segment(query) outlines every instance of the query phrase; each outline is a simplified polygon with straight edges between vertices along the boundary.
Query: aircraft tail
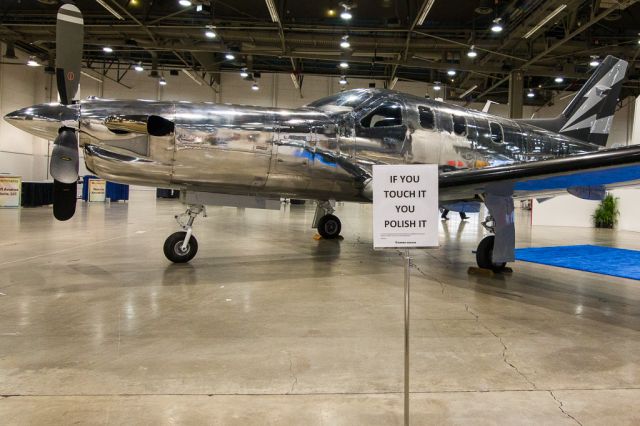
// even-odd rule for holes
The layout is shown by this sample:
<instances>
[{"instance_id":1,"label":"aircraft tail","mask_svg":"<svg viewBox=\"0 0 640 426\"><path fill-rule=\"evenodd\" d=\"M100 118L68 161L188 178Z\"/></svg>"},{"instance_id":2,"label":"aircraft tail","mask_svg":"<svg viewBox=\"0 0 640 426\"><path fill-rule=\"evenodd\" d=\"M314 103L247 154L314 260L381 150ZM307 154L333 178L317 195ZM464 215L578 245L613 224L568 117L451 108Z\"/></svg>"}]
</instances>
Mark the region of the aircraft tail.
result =
<instances>
[{"instance_id":1,"label":"aircraft tail","mask_svg":"<svg viewBox=\"0 0 640 426\"><path fill-rule=\"evenodd\" d=\"M611 56L607 56L561 114L553 119L541 119L517 120L583 141L605 146L610 132L616 106L628 65L626 61Z\"/></svg>"}]
</instances>

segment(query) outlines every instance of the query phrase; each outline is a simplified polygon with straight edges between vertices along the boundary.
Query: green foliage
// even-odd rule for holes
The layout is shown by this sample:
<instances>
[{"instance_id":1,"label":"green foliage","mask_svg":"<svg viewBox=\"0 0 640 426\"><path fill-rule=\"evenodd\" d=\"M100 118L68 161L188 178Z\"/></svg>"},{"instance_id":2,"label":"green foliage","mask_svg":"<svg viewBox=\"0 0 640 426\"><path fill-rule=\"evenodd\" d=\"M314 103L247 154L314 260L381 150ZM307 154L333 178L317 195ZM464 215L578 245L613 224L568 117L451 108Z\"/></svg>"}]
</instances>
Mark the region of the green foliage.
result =
<instances>
[{"instance_id":1,"label":"green foliage","mask_svg":"<svg viewBox=\"0 0 640 426\"><path fill-rule=\"evenodd\" d=\"M618 205L618 198L614 197L611 194L607 194L598 207L593 217L596 228L613 228L617 222L619 214Z\"/></svg>"}]
</instances>

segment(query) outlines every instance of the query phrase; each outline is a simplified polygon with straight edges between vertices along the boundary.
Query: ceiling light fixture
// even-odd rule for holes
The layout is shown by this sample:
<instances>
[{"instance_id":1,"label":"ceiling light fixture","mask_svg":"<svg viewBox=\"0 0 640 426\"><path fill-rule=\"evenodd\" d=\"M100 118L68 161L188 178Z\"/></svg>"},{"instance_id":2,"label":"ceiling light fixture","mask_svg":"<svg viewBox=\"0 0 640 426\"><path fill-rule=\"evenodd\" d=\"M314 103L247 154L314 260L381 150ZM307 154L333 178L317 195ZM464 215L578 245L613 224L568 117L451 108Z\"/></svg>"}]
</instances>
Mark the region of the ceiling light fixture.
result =
<instances>
[{"instance_id":1,"label":"ceiling light fixture","mask_svg":"<svg viewBox=\"0 0 640 426\"><path fill-rule=\"evenodd\" d=\"M535 93L531 90L527 93L527 97L529 98L533 98L535 97Z\"/></svg>"},{"instance_id":2,"label":"ceiling light fixture","mask_svg":"<svg viewBox=\"0 0 640 426\"><path fill-rule=\"evenodd\" d=\"M454 76L456 75L456 71L452 69L451 69L447 71L447 74L450 76Z\"/></svg>"},{"instance_id":3,"label":"ceiling light fixture","mask_svg":"<svg viewBox=\"0 0 640 426\"><path fill-rule=\"evenodd\" d=\"M240 75L242 78L246 78L249 77L249 74L246 68L243 68L240 73Z\"/></svg>"},{"instance_id":4,"label":"ceiling light fixture","mask_svg":"<svg viewBox=\"0 0 640 426\"><path fill-rule=\"evenodd\" d=\"M434 82L433 90L436 91L440 91L441 89L441 87L440 82Z\"/></svg>"},{"instance_id":5,"label":"ceiling light fixture","mask_svg":"<svg viewBox=\"0 0 640 426\"><path fill-rule=\"evenodd\" d=\"M106 10L119 20L124 20L124 17L117 12L109 5L103 0L96 0L98 4L99 4Z\"/></svg>"},{"instance_id":6,"label":"ceiling light fixture","mask_svg":"<svg viewBox=\"0 0 640 426\"><path fill-rule=\"evenodd\" d=\"M552 12L543 19L535 26L524 35L523 38L527 39L529 38L561 12L567 7L567 4L561 4Z\"/></svg>"},{"instance_id":7,"label":"ceiling light fixture","mask_svg":"<svg viewBox=\"0 0 640 426\"><path fill-rule=\"evenodd\" d=\"M27 62L26 64L31 67L36 67L40 66L40 63L38 62L34 56L31 56Z\"/></svg>"},{"instance_id":8,"label":"ceiling light fixture","mask_svg":"<svg viewBox=\"0 0 640 426\"><path fill-rule=\"evenodd\" d=\"M493 23L491 27L491 31L495 33L499 33L503 31L503 26L501 23L501 18L497 18L493 20Z\"/></svg>"},{"instance_id":9,"label":"ceiling light fixture","mask_svg":"<svg viewBox=\"0 0 640 426\"><path fill-rule=\"evenodd\" d=\"M341 76L339 82L339 84L343 86L347 84L348 82L345 76Z\"/></svg>"},{"instance_id":10,"label":"ceiling light fixture","mask_svg":"<svg viewBox=\"0 0 640 426\"><path fill-rule=\"evenodd\" d=\"M352 15L350 11L350 6L346 5L348 4L343 4L344 9L341 14L340 17L344 20L351 20L353 16Z\"/></svg>"},{"instance_id":11,"label":"ceiling light fixture","mask_svg":"<svg viewBox=\"0 0 640 426\"><path fill-rule=\"evenodd\" d=\"M351 46L349 41L348 40L349 36L348 35L344 35L346 36L343 36L340 43L340 47L346 49L347 49Z\"/></svg>"},{"instance_id":12,"label":"ceiling light fixture","mask_svg":"<svg viewBox=\"0 0 640 426\"><path fill-rule=\"evenodd\" d=\"M144 68L141 62L138 62L134 67L135 71L140 72L144 71Z\"/></svg>"},{"instance_id":13,"label":"ceiling light fixture","mask_svg":"<svg viewBox=\"0 0 640 426\"><path fill-rule=\"evenodd\" d=\"M113 52L113 48L112 48L108 46L104 46L102 50L106 53L111 53Z\"/></svg>"},{"instance_id":14,"label":"ceiling light fixture","mask_svg":"<svg viewBox=\"0 0 640 426\"><path fill-rule=\"evenodd\" d=\"M467 53L467 56L470 58L475 58L479 55L478 54L475 49L475 47L476 46L472 45Z\"/></svg>"},{"instance_id":15,"label":"ceiling light fixture","mask_svg":"<svg viewBox=\"0 0 640 426\"><path fill-rule=\"evenodd\" d=\"M278 23L280 22L280 20L277 9L273 0L265 0L269 13L273 22Z\"/></svg>"},{"instance_id":16,"label":"ceiling light fixture","mask_svg":"<svg viewBox=\"0 0 640 426\"><path fill-rule=\"evenodd\" d=\"M225 58L228 60L233 60L235 59L235 55L231 53L226 53Z\"/></svg>"},{"instance_id":17,"label":"ceiling light fixture","mask_svg":"<svg viewBox=\"0 0 640 426\"><path fill-rule=\"evenodd\" d=\"M419 26L423 25L424 22L427 16L435 2L435 0L429 0L425 3L423 3L423 7L421 11L420 12L419 17L417 21L417 25Z\"/></svg>"},{"instance_id":18,"label":"ceiling light fixture","mask_svg":"<svg viewBox=\"0 0 640 426\"><path fill-rule=\"evenodd\" d=\"M259 89L259 87L257 83L254 83L251 88L254 91L258 91Z\"/></svg>"},{"instance_id":19,"label":"ceiling light fixture","mask_svg":"<svg viewBox=\"0 0 640 426\"><path fill-rule=\"evenodd\" d=\"M591 56L591 61L590 59L589 65L592 67L596 67L600 65L599 58L600 57L593 55L595 56Z\"/></svg>"},{"instance_id":20,"label":"ceiling light fixture","mask_svg":"<svg viewBox=\"0 0 640 426\"><path fill-rule=\"evenodd\" d=\"M564 78L561 76L559 76L554 79L554 81L557 83L562 83L564 82Z\"/></svg>"},{"instance_id":21,"label":"ceiling light fixture","mask_svg":"<svg viewBox=\"0 0 640 426\"><path fill-rule=\"evenodd\" d=\"M343 69L347 69L349 68L349 64L348 63L343 61L344 62L340 62L339 67Z\"/></svg>"},{"instance_id":22,"label":"ceiling light fixture","mask_svg":"<svg viewBox=\"0 0 640 426\"><path fill-rule=\"evenodd\" d=\"M186 7L188 7L192 5L191 1L189 0L179 0L178 2L181 6Z\"/></svg>"},{"instance_id":23,"label":"ceiling light fixture","mask_svg":"<svg viewBox=\"0 0 640 426\"><path fill-rule=\"evenodd\" d=\"M475 85L460 95L459 98L462 99L464 98L473 92L479 86Z\"/></svg>"},{"instance_id":24,"label":"ceiling light fixture","mask_svg":"<svg viewBox=\"0 0 640 426\"><path fill-rule=\"evenodd\" d=\"M163 86L167 85L167 82L164 77L161 77L159 81L159 83L162 87Z\"/></svg>"},{"instance_id":25,"label":"ceiling light fixture","mask_svg":"<svg viewBox=\"0 0 640 426\"><path fill-rule=\"evenodd\" d=\"M214 27L210 27L208 26L205 31L205 36L208 38L212 39L217 37L217 35L215 31L214 32Z\"/></svg>"}]
</instances>

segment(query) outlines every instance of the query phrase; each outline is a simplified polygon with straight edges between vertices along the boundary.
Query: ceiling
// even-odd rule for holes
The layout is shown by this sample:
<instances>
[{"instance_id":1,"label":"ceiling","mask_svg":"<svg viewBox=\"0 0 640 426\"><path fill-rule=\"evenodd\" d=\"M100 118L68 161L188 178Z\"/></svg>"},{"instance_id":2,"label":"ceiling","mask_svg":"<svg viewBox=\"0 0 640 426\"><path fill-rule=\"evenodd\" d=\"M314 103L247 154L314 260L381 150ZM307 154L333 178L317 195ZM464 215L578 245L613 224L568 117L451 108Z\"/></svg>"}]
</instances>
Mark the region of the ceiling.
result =
<instances>
[{"instance_id":1,"label":"ceiling","mask_svg":"<svg viewBox=\"0 0 640 426\"><path fill-rule=\"evenodd\" d=\"M541 94L527 103L544 103L558 90L575 90L588 76L592 56L616 55L632 62L630 75L623 92L625 97L640 91L640 70L636 65L640 44L640 3L636 0L477 0L345 0L353 17L349 22L340 18L344 3L335 0L192 0L192 6L181 6L177 0L101 0L124 19L119 19L94 0L77 0L76 4L85 15L85 66L102 73L108 78L119 80L138 62L161 72L189 68L197 78L215 86L222 72L237 72L245 66L251 72L291 72L304 85L303 75L342 75L385 80L387 87L392 87L396 78L402 80L446 83L453 95L471 90L466 96L467 100L484 100L488 98L504 102L508 93L508 77L512 70L523 69L525 89L533 88ZM0 39L45 61L54 61L56 10L62 2L55 0L3 0L0 4ZM524 36L562 5L567 5L531 35ZM492 22L499 18L505 29L499 33L491 32ZM208 26L213 27L217 37L209 40L204 33ZM343 49L338 45L346 34L351 48ZM479 55L473 59L466 56L472 44ZM347 71L337 66L342 60L350 63ZM270 1L274 4L275 22L267 6ZM103 53L103 46L113 47L114 53ZM558 75L566 78L561 84L553 81ZM233 52L236 59L228 60L224 55ZM449 69L457 70L454 77L446 75ZM418 19L428 10L424 22Z\"/></svg>"}]
</instances>

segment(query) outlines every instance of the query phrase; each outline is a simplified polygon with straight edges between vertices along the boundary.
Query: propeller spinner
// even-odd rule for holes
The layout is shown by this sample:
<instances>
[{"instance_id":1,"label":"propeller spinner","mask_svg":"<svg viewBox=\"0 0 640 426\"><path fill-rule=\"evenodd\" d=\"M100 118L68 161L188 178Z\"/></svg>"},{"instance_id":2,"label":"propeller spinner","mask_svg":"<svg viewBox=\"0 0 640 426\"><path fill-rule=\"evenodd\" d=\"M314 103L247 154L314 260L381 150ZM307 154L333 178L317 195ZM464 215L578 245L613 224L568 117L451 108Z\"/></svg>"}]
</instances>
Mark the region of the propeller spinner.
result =
<instances>
[{"instance_id":1,"label":"propeller spinner","mask_svg":"<svg viewBox=\"0 0 640 426\"><path fill-rule=\"evenodd\" d=\"M78 91L80 77L84 31L84 26L82 14L76 6L71 4L65 4L58 10L56 29L56 77L59 96L62 104L67 105L71 104ZM50 163L50 172L54 179L54 215L57 219L62 221L70 219L75 214L77 185L79 166L78 139L74 129L67 127L61 127L55 140Z\"/></svg>"}]
</instances>

